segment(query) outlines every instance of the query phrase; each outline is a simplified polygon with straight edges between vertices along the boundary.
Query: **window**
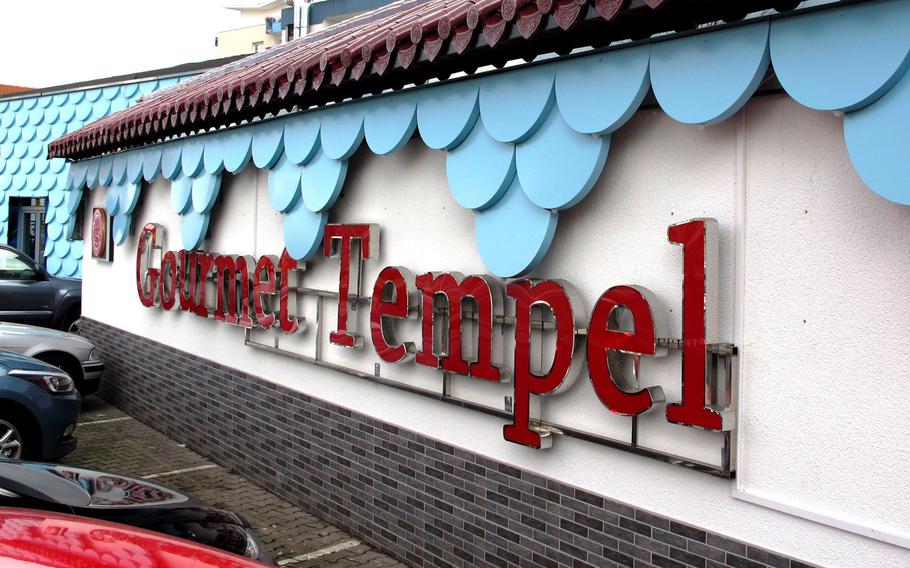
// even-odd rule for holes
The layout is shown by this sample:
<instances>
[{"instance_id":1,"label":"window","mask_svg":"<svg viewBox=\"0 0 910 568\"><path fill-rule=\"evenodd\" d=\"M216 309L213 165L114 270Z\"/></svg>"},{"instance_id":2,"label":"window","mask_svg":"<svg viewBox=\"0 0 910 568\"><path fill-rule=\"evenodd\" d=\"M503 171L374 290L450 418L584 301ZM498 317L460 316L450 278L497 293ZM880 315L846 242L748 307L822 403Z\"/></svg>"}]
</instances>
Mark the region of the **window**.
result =
<instances>
[{"instance_id":1,"label":"window","mask_svg":"<svg viewBox=\"0 0 910 568\"><path fill-rule=\"evenodd\" d=\"M0 280L36 280L36 275L35 271L31 266L24 258L15 252L7 249L0 249Z\"/></svg>"},{"instance_id":2,"label":"window","mask_svg":"<svg viewBox=\"0 0 910 568\"><path fill-rule=\"evenodd\" d=\"M254 42L252 43L253 53L260 53L265 51L265 46L263 41L257 41L259 42Z\"/></svg>"}]
</instances>

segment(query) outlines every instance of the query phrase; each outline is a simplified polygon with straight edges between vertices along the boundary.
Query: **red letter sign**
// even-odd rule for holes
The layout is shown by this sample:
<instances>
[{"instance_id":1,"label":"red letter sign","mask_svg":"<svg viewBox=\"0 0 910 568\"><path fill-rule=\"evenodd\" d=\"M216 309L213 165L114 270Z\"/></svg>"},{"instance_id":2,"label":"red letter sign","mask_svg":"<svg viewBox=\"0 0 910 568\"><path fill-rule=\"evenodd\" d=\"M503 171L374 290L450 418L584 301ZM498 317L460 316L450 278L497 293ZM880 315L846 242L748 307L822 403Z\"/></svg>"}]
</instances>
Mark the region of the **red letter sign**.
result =
<instances>
[{"instance_id":1,"label":"red letter sign","mask_svg":"<svg viewBox=\"0 0 910 568\"><path fill-rule=\"evenodd\" d=\"M682 402L667 405L666 415L669 422L716 431L732 430L735 418L732 410L713 407L712 393L707 387L706 376L708 336L714 341L717 331L716 312L715 307L717 299L718 224L715 219L698 219L669 227L668 234L670 242L683 245L683 322Z\"/></svg>"},{"instance_id":2,"label":"red letter sign","mask_svg":"<svg viewBox=\"0 0 910 568\"><path fill-rule=\"evenodd\" d=\"M638 390L638 377L639 355L653 356L657 354L656 333L666 336L666 329L662 313L652 314L652 306L657 306L656 299L647 289L631 286L619 286L607 290L599 299L592 314L588 335L587 349L588 369L597 396L606 407L614 413L630 416L635 416L651 409L654 403L664 401L663 391L658 385ZM629 380L622 376L619 358L621 352L633 355L633 378ZM618 329L623 308L629 311L633 331Z\"/></svg>"},{"instance_id":3,"label":"red letter sign","mask_svg":"<svg viewBox=\"0 0 910 568\"><path fill-rule=\"evenodd\" d=\"M139 235L136 262L136 277L137 289L141 303L146 307L152 307L156 302L156 293L159 277L159 270L151 267L154 249L160 247L157 242L157 234L160 227L152 223L145 225Z\"/></svg>"},{"instance_id":4,"label":"red letter sign","mask_svg":"<svg viewBox=\"0 0 910 568\"><path fill-rule=\"evenodd\" d=\"M422 350L416 355L416 362L422 365L493 381L500 381L500 368L493 361L493 341L492 337L494 317L502 314L502 290L492 278L484 276L471 276L464 278L458 273L426 273L417 277L416 284L423 293L422 338ZM462 306L465 297L472 297L476 303L478 316L478 337L476 361L469 364L462 355ZM440 358L433 351L433 335L435 316L435 299L437 295L444 295L448 304L448 325L446 347L443 351L440 366Z\"/></svg>"},{"instance_id":5,"label":"red letter sign","mask_svg":"<svg viewBox=\"0 0 910 568\"><path fill-rule=\"evenodd\" d=\"M253 280L253 299L255 315L259 326L264 329L268 329L274 326L275 320L274 310L271 307L270 299L268 312L265 308L263 300L263 296L274 296L277 290L276 277L276 265L278 261L277 257L270 255L268 256L262 256L257 263Z\"/></svg>"},{"instance_id":6,"label":"red letter sign","mask_svg":"<svg viewBox=\"0 0 910 568\"><path fill-rule=\"evenodd\" d=\"M306 327L299 325L301 321L305 322L304 318L290 317L288 308L290 279L291 271L302 270L297 261L288 254L285 248L279 261L279 267L281 272L280 279L279 323L283 332L287 334L293 334L302 331Z\"/></svg>"},{"instance_id":7,"label":"red letter sign","mask_svg":"<svg viewBox=\"0 0 910 568\"><path fill-rule=\"evenodd\" d=\"M385 361L392 363L399 363L408 359L415 351L414 343L410 342L403 343L396 340L392 331L385 327L383 317L402 319L407 318L410 308L414 307L409 300L408 283L413 281L413 277L406 269L399 267L386 267L381 272L375 283L372 296L370 321L371 325L371 335L374 347L378 356Z\"/></svg>"},{"instance_id":8,"label":"red letter sign","mask_svg":"<svg viewBox=\"0 0 910 568\"><path fill-rule=\"evenodd\" d=\"M566 282L554 280L535 282L524 280L508 284L507 294L516 300L515 344L514 361L514 403L513 424L504 426L504 438L510 441L539 449L551 447L551 436L530 429L530 394L545 395L556 394L569 388L578 374L582 363L581 358L575 356L577 351L583 348L583 340L577 331L584 326L584 316L579 310L580 302L572 286ZM531 372L531 312L534 305L547 306L554 314L556 332L555 353L549 370L543 376Z\"/></svg>"},{"instance_id":9,"label":"red letter sign","mask_svg":"<svg viewBox=\"0 0 910 568\"><path fill-rule=\"evenodd\" d=\"M324 240L324 256L340 256L339 300L337 330L330 332L330 341L337 345L356 348L362 347L362 338L348 331L348 310L350 283L351 243L353 239L360 239L360 257L356 263L356 287L355 294L359 296L360 292L360 273L361 259L368 259L373 258L378 254L379 234L379 226L374 224L348 225L330 224L326 226Z\"/></svg>"}]
</instances>

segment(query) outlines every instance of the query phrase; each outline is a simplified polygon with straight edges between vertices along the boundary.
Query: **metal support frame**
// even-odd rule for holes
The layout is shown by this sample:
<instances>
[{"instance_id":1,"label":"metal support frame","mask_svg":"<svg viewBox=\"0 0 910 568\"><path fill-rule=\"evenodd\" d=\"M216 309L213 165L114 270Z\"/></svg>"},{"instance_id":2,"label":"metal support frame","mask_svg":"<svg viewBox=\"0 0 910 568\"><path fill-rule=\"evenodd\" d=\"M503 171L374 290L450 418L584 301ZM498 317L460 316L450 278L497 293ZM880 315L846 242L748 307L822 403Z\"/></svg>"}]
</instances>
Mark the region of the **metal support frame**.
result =
<instances>
[{"instance_id":1,"label":"metal support frame","mask_svg":"<svg viewBox=\"0 0 910 568\"><path fill-rule=\"evenodd\" d=\"M325 299L338 299L338 292L304 287L291 287L290 292L316 297L315 340L314 357L280 347L280 335L275 336L273 346L254 340L250 328L244 331L244 345L332 370L360 379L508 420L513 417L510 408L511 398L507 396L502 410L452 396L452 374L442 371L441 389L437 391L420 388L383 376L380 363L375 363L373 374L328 361L324 357L324 344ZM532 428L601 445L724 478L735 478L735 431L725 432L720 466L703 462L641 446L638 441L638 419L634 416L631 421L631 440L627 442L559 424L532 419ZM708 351L708 371L715 376L705 378L717 387L707 404L722 401L720 406L733 407L737 383L735 359L738 355L738 349L732 344L710 344ZM669 349L678 350L682 348L681 340L674 338L660 338L658 344ZM370 298L351 293L348 298L351 306L370 305ZM514 317L502 316L495 320L504 327L514 324ZM539 330L553 323L537 319L531 323Z\"/></svg>"}]
</instances>

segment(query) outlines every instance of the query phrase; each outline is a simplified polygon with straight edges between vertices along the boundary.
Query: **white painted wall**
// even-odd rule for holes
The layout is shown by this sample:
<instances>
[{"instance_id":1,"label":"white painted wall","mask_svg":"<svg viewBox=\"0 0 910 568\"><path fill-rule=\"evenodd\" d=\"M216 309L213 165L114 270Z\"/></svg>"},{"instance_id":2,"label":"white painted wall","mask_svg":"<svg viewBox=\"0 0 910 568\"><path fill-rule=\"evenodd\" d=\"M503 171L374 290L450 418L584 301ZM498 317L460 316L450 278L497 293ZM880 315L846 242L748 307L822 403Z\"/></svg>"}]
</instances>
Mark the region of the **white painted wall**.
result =
<instances>
[{"instance_id":1,"label":"white painted wall","mask_svg":"<svg viewBox=\"0 0 910 568\"><path fill-rule=\"evenodd\" d=\"M85 260L83 313L87 316L227 364L343 406L604 495L767 548L827 566L904 566L910 564L910 551L736 499L730 494L736 483L742 492L901 531L908 531L910 495L906 416L906 355L910 302L902 289L910 277L910 209L885 202L863 186L850 166L842 138L842 119L804 109L782 95L751 100L743 115L705 129L678 124L654 109L638 113L614 138L605 173L586 202L561 215L554 245L534 276L564 278L577 285L589 313L599 294L612 285L637 283L649 287L670 310L671 335L680 335L680 251L666 242L667 225L703 215L718 218L721 228L721 339L733 342L739 322L734 321L737 183L744 184L745 227L739 480L732 482L580 441L557 438L552 451L538 452L503 441L501 420L243 346L242 330L182 313L142 308L135 291L135 235L116 251L114 264ZM331 222L370 222L382 225L381 258L368 266L365 291L383 265L405 265L416 272L438 270L484 273L474 242L472 214L456 205L446 187L444 153L429 151L417 138L395 156L377 157L364 148L352 159L343 197L332 211ZM225 182L207 250L235 254L279 254L282 246L280 217L268 205L266 175L249 170ZM584 374L570 392L548 400L544 416L619 437L625 423L600 407ZM659 412L642 421L642 441L658 449L716 460L719 435L668 425ZM157 222L168 227L172 251L179 248L179 219L170 211L168 183L157 182L145 191L133 223ZM663 385L671 401L679 396L679 355L642 365L646 383ZM470 379L456 379L455 393L497 406L510 391L508 385L479 385ZM427 388L440 388L438 373L410 364L398 367L383 366L383 375ZM328 359L372 373L375 357L368 337L362 353L325 344ZM307 287L337 288L337 259L313 261L304 277ZM305 335L281 339L281 346L312 354L313 327ZM91 204L102 207L105 189L93 191ZM301 310L314 322L314 306L307 300ZM334 305L327 304L327 322L335 324ZM417 340L416 323L402 333ZM271 331L255 335L271 343Z\"/></svg>"}]
</instances>

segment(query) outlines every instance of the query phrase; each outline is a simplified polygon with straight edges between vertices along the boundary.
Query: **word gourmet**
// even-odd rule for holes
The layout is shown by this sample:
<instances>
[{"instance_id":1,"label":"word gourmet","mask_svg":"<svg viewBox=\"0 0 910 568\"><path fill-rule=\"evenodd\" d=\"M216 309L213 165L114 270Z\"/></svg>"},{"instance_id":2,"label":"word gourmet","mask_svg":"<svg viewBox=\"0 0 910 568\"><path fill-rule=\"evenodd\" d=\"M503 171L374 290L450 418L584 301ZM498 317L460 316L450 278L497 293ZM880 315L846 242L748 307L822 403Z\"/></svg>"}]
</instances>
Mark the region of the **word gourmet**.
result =
<instances>
[{"instance_id":1,"label":"word gourmet","mask_svg":"<svg viewBox=\"0 0 910 568\"><path fill-rule=\"evenodd\" d=\"M632 417L650 410L666 400L660 386L637 388L638 357L666 354L659 339L666 336L666 315L655 296L642 286L622 285L609 288L599 297L588 320L580 310L581 302L571 283L561 280L513 279L505 282L486 275L463 276L453 272L431 272L415 275L403 267L389 266L381 270L373 287L370 308L370 334L377 356L388 363L401 363L413 359L416 364L488 381L514 381L513 423L503 427L506 440L536 448L550 447L550 435L535 427L530 415L530 395L551 395L569 389L586 359L588 372L598 398L611 412ZM303 331L302 319L290 313L289 300L296 292L291 279L299 279L306 266L288 255L259 257L220 255L197 251L162 251L160 265L153 267L154 251L162 249L163 227L151 223L143 228L138 240L136 272L138 294L143 305L186 311L242 327L278 328L285 334ZM698 219L668 227L669 242L682 246L682 400L666 405L666 419L672 423L715 431L733 430L733 411L707 403L712 397L710 381L706 381L709 339L716 333L718 226L714 219ZM322 255L340 258L337 324L329 336L331 344L356 349L364 347L348 316L352 282L360 282L361 261L378 258L379 225L328 225L325 231ZM532 312L548 311L554 342L552 362L545 372L532 368ZM514 302L514 370L504 368L493 336L494 322L504 321L505 296ZM469 299L476 305L477 344L472 356L462 353L463 303ZM421 320L420 349L415 343L396 340L396 321L416 316ZM628 373L622 355L632 356L635 373ZM437 299L442 295L446 299L441 321Z\"/></svg>"}]
</instances>

